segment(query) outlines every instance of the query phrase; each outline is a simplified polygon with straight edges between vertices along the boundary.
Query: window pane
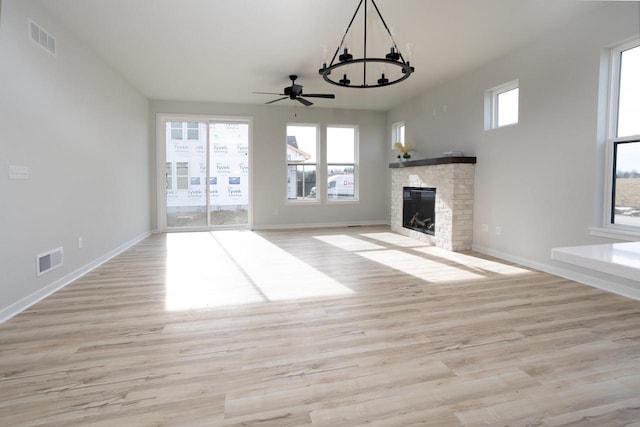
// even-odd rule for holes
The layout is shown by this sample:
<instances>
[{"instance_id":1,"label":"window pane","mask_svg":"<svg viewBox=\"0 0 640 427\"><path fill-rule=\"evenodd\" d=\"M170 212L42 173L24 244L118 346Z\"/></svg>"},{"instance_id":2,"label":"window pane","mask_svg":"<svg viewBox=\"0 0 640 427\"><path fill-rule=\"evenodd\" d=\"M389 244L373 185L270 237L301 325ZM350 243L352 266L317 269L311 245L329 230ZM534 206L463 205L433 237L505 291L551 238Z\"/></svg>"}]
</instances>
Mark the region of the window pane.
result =
<instances>
[{"instance_id":1,"label":"window pane","mask_svg":"<svg viewBox=\"0 0 640 427\"><path fill-rule=\"evenodd\" d=\"M355 163L355 128L346 128L327 127L327 163Z\"/></svg>"},{"instance_id":2,"label":"window pane","mask_svg":"<svg viewBox=\"0 0 640 427\"><path fill-rule=\"evenodd\" d=\"M316 163L317 143L317 126L287 126L287 161L291 163Z\"/></svg>"},{"instance_id":3,"label":"window pane","mask_svg":"<svg viewBox=\"0 0 640 427\"><path fill-rule=\"evenodd\" d=\"M198 140L199 138L199 124L197 123L188 123L187 126L187 139L190 140Z\"/></svg>"},{"instance_id":4,"label":"window pane","mask_svg":"<svg viewBox=\"0 0 640 427\"><path fill-rule=\"evenodd\" d=\"M619 100L618 113L618 127L617 136L622 137L634 135L640 135L640 46L621 52Z\"/></svg>"},{"instance_id":5,"label":"window pane","mask_svg":"<svg viewBox=\"0 0 640 427\"><path fill-rule=\"evenodd\" d=\"M352 127L327 127L327 195L328 199L355 199L355 183L356 143L356 128Z\"/></svg>"},{"instance_id":6,"label":"window pane","mask_svg":"<svg viewBox=\"0 0 640 427\"><path fill-rule=\"evenodd\" d=\"M618 224L640 226L640 142L631 142L627 143L617 143L615 149L616 174L614 192L614 213L613 223Z\"/></svg>"},{"instance_id":7,"label":"window pane","mask_svg":"<svg viewBox=\"0 0 640 427\"><path fill-rule=\"evenodd\" d=\"M177 189L184 190L188 189L189 184L188 180L189 166L189 162L177 162L176 167L177 185Z\"/></svg>"},{"instance_id":8,"label":"window pane","mask_svg":"<svg viewBox=\"0 0 640 427\"><path fill-rule=\"evenodd\" d=\"M288 175L288 199L292 200L299 199L314 199L317 197L316 188L316 167L312 165L290 165Z\"/></svg>"},{"instance_id":9,"label":"window pane","mask_svg":"<svg viewBox=\"0 0 640 427\"><path fill-rule=\"evenodd\" d=\"M518 122L518 111L519 89L518 88L497 94L497 125L498 127L516 123Z\"/></svg>"},{"instance_id":10,"label":"window pane","mask_svg":"<svg viewBox=\"0 0 640 427\"><path fill-rule=\"evenodd\" d=\"M398 123L397 123L392 126L392 136L391 147L395 149L395 143L400 142L404 144L405 140L405 124L402 122Z\"/></svg>"},{"instance_id":11,"label":"window pane","mask_svg":"<svg viewBox=\"0 0 640 427\"><path fill-rule=\"evenodd\" d=\"M182 134L182 123L180 122L171 122L171 139L174 140L181 140L183 139Z\"/></svg>"},{"instance_id":12,"label":"window pane","mask_svg":"<svg viewBox=\"0 0 640 427\"><path fill-rule=\"evenodd\" d=\"M328 165L327 197L330 199L340 199L342 200L355 198L355 181L354 166L336 165Z\"/></svg>"}]
</instances>

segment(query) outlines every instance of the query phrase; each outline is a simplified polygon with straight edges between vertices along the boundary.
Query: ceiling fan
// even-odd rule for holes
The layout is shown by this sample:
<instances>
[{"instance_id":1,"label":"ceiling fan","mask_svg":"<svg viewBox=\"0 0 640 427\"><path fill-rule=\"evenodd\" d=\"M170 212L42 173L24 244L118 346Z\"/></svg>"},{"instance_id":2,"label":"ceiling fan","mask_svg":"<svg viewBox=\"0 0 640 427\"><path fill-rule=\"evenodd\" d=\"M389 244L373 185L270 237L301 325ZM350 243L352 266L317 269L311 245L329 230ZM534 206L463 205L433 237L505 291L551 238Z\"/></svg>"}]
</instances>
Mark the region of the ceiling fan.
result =
<instances>
[{"instance_id":1,"label":"ceiling fan","mask_svg":"<svg viewBox=\"0 0 640 427\"><path fill-rule=\"evenodd\" d=\"M296 100L306 106L310 106L314 104L303 97L303 96L309 98L313 97L317 98L334 99L336 95L332 94L303 94L303 86L294 83L297 78L297 75L291 75L288 77L292 80L292 85L283 89L283 93L259 92L252 92L255 94L260 94L279 95L283 97L264 103L269 104L277 102L288 98L292 100Z\"/></svg>"}]
</instances>

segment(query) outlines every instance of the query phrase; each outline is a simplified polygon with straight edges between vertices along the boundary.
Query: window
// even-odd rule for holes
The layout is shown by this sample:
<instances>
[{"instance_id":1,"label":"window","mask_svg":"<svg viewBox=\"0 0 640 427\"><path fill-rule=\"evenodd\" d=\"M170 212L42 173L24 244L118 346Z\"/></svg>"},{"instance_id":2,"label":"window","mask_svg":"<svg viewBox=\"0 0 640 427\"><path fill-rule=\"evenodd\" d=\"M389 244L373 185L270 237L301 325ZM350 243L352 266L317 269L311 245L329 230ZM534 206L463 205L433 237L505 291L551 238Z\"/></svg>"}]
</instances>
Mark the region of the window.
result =
<instances>
[{"instance_id":1,"label":"window","mask_svg":"<svg viewBox=\"0 0 640 427\"><path fill-rule=\"evenodd\" d=\"M317 174L318 140L318 126L314 125L287 125L286 148L287 172L287 197L289 201L298 200L317 200L316 184Z\"/></svg>"},{"instance_id":2,"label":"window","mask_svg":"<svg viewBox=\"0 0 640 427\"><path fill-rule=\"evenodd\" d=\"M190 140L199 140L199 124L197 123L193 123L189 122L191 123L187 123L187 139Z\"/></svg>"},{"instance_id":3,"label":"window","mask_svg":"<svg viewBox=\"0 0 640 427\"><path fill-rule=\"evenodd\" d=\"M635 141L614 141L614 168L615 174L613 179L612 192L613 209L611 217L611 223L629 226L640 227L640 140Z\"/></svg>"},{"instance_id":4,"label":"window","mask_svg":"<svg viewBox=\"0 0 640 427\"><path fill-rule=\"evenodd\" d=\"M485 92L485 130L494 129L500 127L518 123L519 115L519 81L515 80L491 89Z\"/></svg>"},{"instance_id":5,"label":"window","mask_svg":"<svg viewBox=\"0 0 640 427\"><path fill-rule=\"evenodd\" d=\"M609 205L606 211L610 216L606 221L609 225L640 231L640 46L640 41L636 40L619 46L613 49L611 56L611 67L610 106L607 144L610 155L607 167L611 179L607 189L609 193Z\"/></svg>"},{"instance_id":6,"label":"window","mask_svg":"<svg viewBox=\"0 0 640 427\"><path fill-rule=\"evenodd\" d=\"M356 171L357 145L357 130L354 126L327 127L327 196L328 200L357 200Z\"/></svg>"},{"instance_id":7,"label":"window","mask_svg":"<svg viewBox=\"0 0 640 427\"><path fill-rule=\"evenodd\" d=\"M170 130L171 134L171 139L174 140L182 140L183 138L182 127L183 129L182 122L171 122Z\"/></svg>"},{"instance_id":8,"label":"window","mask_svg":"<svg viewBox=\"0 0 640 427\"><path fill-rule=\"evenodd\" d=\"M170 134L172 140L184 140L185 128L186 126L186 130L187 140L200 140L200 124L196 122L171 122L170 127Z\"/></svg>"},{"instance_id":9,"label":"window","mask_svg":"<svg viewBox=\"0 0 640 427\"><path fill-rule=\"evenodd\" d=\"M189 162L177 162L176 164L177 190L187 190L189 187Z\"/></svg>"},{"instance_id":10,"label":"window","mask_svg":"<svg viewBox=\"0 0 640 427\"><path fill-rule=\"evenodd\" d=\"M399 122L392 125L392 134L391 147L395 149L395 143L400 141L403 145L405 141L405 123L403 122Z\"/></svg>"}]
</instances>

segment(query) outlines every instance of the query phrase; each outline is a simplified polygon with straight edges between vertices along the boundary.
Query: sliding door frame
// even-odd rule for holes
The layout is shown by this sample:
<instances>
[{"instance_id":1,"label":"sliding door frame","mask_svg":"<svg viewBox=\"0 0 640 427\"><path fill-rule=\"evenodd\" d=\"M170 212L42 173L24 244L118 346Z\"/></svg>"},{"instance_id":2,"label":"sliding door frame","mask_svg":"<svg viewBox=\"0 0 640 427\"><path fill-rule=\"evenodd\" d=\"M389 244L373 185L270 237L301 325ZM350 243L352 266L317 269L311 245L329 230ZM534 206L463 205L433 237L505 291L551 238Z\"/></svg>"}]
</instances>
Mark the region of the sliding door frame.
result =
<instances>
[{"instance_id":1,"label":"sliding door frame","mask_svg":"<svg viewBox=\"0 0 640 427\"><path fill-rule=\"evenodd\" d=\"M157 113L155 134L156 140L155 148L156 160L155 170L156 226L154 231L160 233L178 231L201 231L223 229L253 229L253 117L247 116L236 116L189 114ZM249 175L248 190L248 221L246 225L179 227L168 227L167 222L166 181L166 123L171 121L207 123L207 158L210 158L209 147L210 143L209 138L210 133L209 124L216 122L248 123L248 144L249 150L248 157ZM210 203L209 190L207 192L207 207ZM207 170L207 181L210 174Z\"/></svg>"}]
</instances>

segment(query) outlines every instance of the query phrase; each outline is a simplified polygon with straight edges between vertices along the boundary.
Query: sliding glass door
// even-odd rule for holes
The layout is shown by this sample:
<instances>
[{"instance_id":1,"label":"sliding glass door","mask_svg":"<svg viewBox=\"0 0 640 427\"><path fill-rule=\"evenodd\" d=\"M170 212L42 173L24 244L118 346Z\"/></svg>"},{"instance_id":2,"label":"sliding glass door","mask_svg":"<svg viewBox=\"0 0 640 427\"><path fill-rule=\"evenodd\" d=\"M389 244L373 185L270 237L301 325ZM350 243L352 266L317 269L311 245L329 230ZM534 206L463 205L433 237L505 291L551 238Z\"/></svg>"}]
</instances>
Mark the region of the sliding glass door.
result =
<instances>
[{"instance_id":1,"label":"sliding glass door","mask_svg":"<svg viewBox=\"0 0 640 427\"><path fill-rule=\"evenodd\" d=\"M249 225L249 142L250 122L246 120L199 120L169 118L160 121L164 132L164 198L160 211L164 211L164 215L159 218L160 228L173 229L214 228L221 227L240 227Z\"/></svg>"}]
</instances>

